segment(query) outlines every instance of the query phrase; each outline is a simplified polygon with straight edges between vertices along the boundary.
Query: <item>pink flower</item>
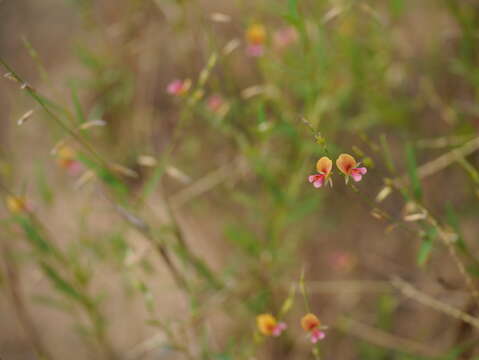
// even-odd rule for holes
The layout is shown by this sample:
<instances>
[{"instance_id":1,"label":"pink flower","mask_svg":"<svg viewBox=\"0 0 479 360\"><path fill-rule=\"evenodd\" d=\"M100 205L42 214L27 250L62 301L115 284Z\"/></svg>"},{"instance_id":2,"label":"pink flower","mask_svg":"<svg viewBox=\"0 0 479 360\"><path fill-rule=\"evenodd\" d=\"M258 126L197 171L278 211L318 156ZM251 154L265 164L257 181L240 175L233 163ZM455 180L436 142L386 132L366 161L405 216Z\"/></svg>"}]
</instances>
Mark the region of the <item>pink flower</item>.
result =
<instances>
[{"instance_id":1,"label":"pink flower","mask_svg":"<svg viewBox=\"0 0 479 360\"><path fill-rule=\"evenodd\" d=\"M280 336L283 331L287 329L287 327L286 323L282 322L279 322L275 327L272 333L272 335L276 337Z\"/></svg>"},{"instance_id":2,"label":"pink flower","mask_svg":"<svg viewBox=\"0 0 479 360\"><path fill-rule=\"evenodd\" d=\"M312 313L308 313L302 317L301 322L302 327L308 334L312 343L315 344L320 340L324 339L326 335L324 331L327 327L321 325L320 321L316 315Z\"/></svg>"},{"instance_id":3,"label":"pink flower","mask_svg":"<svg viewBox=\"0 0 479 360\"><path fill-rule=\"evenodd\" d=\"M319 329L315 329L310 332L310 339L313 344L315 344L320 340L324 339L326 335L325 332Z\"/></svg>"},{"instance_id":4,"label":"pink flower","mask_svg":"<svg viewBox=\"0 0 479 360\"><path fill-rule=\"evenodd\" d=\"M332 168L332 161L327 157L323 157L317 161L316 166L318 173L309 176L308 179L309 182L312 183L315 188L321 188L324 184L329 182L330 185L332 185L331 179L329 178Z\"/></svg>"},{"instance_id":5,"label":"pink flower","mask_svg":"<svg viewBox=\"0 0 479 360\"><path fill-rule=\"evenodd\" d=\"M168 84L167 89L167 93L171 95L178 96L185 94L190 88L191 86L191 81L190 79L182 80L176 79L174 80Z\"/></svg>"},{"instance_id":6,"label":"pink flower","mask_svg":"<svg viewBox=\"0 0 479 360\"><path fill-rule=\"evenodd\" d=\"M257 325L260 332L264 335L269 336L273 336L275 337L280 336L283 331L286 330L287 326L284 322L278 322L274 316L270 314L264 313L266 314L261 314L257 316Z\"/></svg>"},{"instance_id":7,"label":"pink flower","mask_svg":"<svg viewBox=\"0 0 479 360\"><path fill-rule=\"evenodd\" d=\"M264 45L266 41L267 35L266 29L263 25L259 24L253 24L248 27L245 35L247 44L246 51L247 55L254 57L262 56L264 52Z\"/></svg>"},{"instance_id":8,"label":"pink flower","mask_svg":"<svg viewBox=\"0 0 479 360\"><path fill-rule=\"evenodd\" d=\"M284 27L277 30L273 35L273 42L275 47L280 50L285 48L294 43L298 40L298 34L295 28L290 26L288 27Z\"/></svg>"},{"instance_id":9,"label":"pink flower","mask_svg":"<svg viewBox=\"0 0 479 360\"><path fill-rule=\"evenodd\" d=\"M337 251L330 255L330 262L333 269L338 272L347 273L354 269L357 263L356 257L352 254L348 252L341 251Z\"/></svg>"},{"instance_id":10,"label":"pink flower","mask_svg":"<svg viewBox=\"0 0 479 360\"><path fill-rule=\"evenodd\" d=\"M264 46L261 44L251 44L247 46L246 51L247 55L251 56L252 57L259 57L263 55L264 53Z\"/></svg>"},{"instance_id":11,"label":"pink flower","mask_svg":"<svg viewBox=\"0 0 479 360\"><path fill-rule=\"evenodd\" d=\"M210 96L207 101L207 106L209 109L210 110L215 113L219 111L224 103L224 102L223 98L219 95L217 94L213 94L215 95Z\"/></svg>"},{"instance_id":12,"label":"pink flower","mask_svg":"<svg viewBox=\"0 0 479 360\"><path fill-rule=\"evenodd\" d=\"M74 149L68 146L64 145L57 152L57 162L60 167L66 169L69 175L76 176L83 172L85 169L82 163L77 159L77 155Z\"/></svg>"},{"instance_id":13,"label":"pink flower","mask_svg":"<svg viewBox=\"0 0 479 360\"><path fill-rule=\"evenodd\" d=\"M364 167L359 167L360 163L357 163L355 159L351 155L347 154L341 154L336 161L337 168L346 176L346 182L349 178L351 176L355 182L361 181L363 175L367 174L367 169Z\"/></svg>"}]
</instances>

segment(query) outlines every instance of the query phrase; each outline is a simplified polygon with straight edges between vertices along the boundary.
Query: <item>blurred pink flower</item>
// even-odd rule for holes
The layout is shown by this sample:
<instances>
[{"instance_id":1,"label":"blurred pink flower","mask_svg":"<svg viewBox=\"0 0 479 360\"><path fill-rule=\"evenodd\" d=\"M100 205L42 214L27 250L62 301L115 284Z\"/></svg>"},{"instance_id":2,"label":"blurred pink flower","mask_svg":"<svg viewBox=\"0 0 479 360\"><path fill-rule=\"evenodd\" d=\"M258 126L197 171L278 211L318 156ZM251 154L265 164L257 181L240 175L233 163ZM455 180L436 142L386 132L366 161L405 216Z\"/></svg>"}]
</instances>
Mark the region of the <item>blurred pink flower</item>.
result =
<instances>
[{"instance_id":1,"label":"blurred pink flower","mask_svg":"<svg viewBox=\"0 0 479 360\"><path fill-rule=\"evenodd\" d=\"M264 53L264 46L261 44L249 44L246 49L247 56L248 55L252 57L259 57L263 55Z\"/></svg>"},{"instance_id":2,"label":"blurred pink flower","mask_svg":"<svg viewBox=\"0 0 479 360\"><path fill-rule=\"evenodd\" d=\"M219 111L223 105L225 103L224 102L223 98L219 95L217 94L213 94L215 95L211 95L207 100L207 105L208 109L215 113Z\"/></svg>"},{"instance_id":3,"label":"blurred pink flower","mask_svg":"<svg viewBox=\"0 0 479 360\"><path fill-rule=\"evenodd\" d=\"M273 35L273 43L276 48L280 50L285 48L294 43L298 40L298 33L294 27L288 26L289 27L284 27L277 30L276 31Z\"/></svg>"},{"instance_id":4,"label":"blurred pink flower","mask_svg":"<svg viewBox=\"0 0 479 360\"><path fill-rule=\"evenodd\" d=\"M178 96L185 94L190 88L191 86L191 81L190 79L182 80L176 79L174 80L168 84L167 89L167 93L171 95Z\"/></svg>"},{"instance_id":5,"label":"blurred pink flower","mask_svg":"<svg viewBox=\"0 0 479 360\"><path fill-rule=\"evenodd\" d=\"M85 170L84 165L77 159L77 155L74 149L68 146L64 145L57 152L57 162L60 167L66 169L69 175L74 176L78 175Z\"/></svg>"},{"instance_id":6,"label":"blurred pink flower","mask_svg":"<svg viewBox=\"0 0 479 360\"><path fill-rule=\"evenodd\" d=\"M301 322L302 327L308 334L312 343L315 344L320 340L324 339L326 335L324 331L328 328L326 326L322 326L320 321L316 315L312 313L308 313L302 317Z\"/></svg>"},{"instance_id":7,"label":"blurred pink flower","mask_svg":"<svg viewBox=\"0 0 479 360\"><path fill-rule=\"evenodd\" d=\"M317 329L315 329L310 332L310 339L313 344L315 344L320 340L324 339L326 335L324 331Z\"/></svg>"},{"instance_id":8,"label":"blurred pink flower","mask_svg":"<svg viewBox=\"0 0 479 360\"><path fill-rule=\"evenodd\" d=\"M334 271L340 272L347 273L353 270L356 265L357 261L356 257L352 254L348 252L342 251L336 251L330 255L330 263Z\"/></svg>"},{"instance_id":9,"label":"blurred pink flower","mask_svg":"<svg viewBox=\"0 0 479 360\"><path fill-rule=\"evenodd\" d=\"M273 336L275 337L280 336L283 331L286 330L287 326L284 322L278 322L274 316L270 314L264 313L266 314L261 314L257 316L257 326L259 331L264 335L269 336Z\"/></svg>"},{"instance_id":10,"label":"blurred pink flower","mask_svg":"<svg viewBox=\"0 0 479 360\"><path fill-rule=\"evenodd\" d=\"M287 327L286 323L282 322L279 322L274 329L272 333L272 335L276 337L280 336L283 331L287 329Z\"/></svg>"},{"instance_id":11,"label":"blurred pink flower","mask_svg":"<svg viewBox=\"0 0 479 360\"><path fill-rule=\"evenodd\" d=\"M253 24L248 27L245 35L247 44L246 51L247 55L254 57L262 56L264 52L264 45L266 41L267 35L266 29L263 25L259 24Z\"/></svg>"}]
</instances>

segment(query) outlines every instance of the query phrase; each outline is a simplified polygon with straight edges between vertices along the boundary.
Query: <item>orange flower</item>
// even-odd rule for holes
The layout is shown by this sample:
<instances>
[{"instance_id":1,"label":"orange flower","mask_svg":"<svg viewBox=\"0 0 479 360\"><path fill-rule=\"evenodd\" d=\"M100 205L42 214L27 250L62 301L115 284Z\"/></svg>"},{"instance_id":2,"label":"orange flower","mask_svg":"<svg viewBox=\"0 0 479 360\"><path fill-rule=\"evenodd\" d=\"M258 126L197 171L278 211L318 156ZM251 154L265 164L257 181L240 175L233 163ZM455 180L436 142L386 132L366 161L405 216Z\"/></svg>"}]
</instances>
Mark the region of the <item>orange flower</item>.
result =
<instances>
[{"instance_id":1,"label":"orange flower","mask_svg":"<svg viewBox=\"0 0 479 360\"><path fill-rule=\"evenodd\" d=\"M28 205L25 199L21 197L18 197L10 195L6 197L5 201L7 209L13 214L18 214L22 213L27 212L30 210Z\"/></svg>"},{"instance_id":2,"label":"orange flower","mask_svg":"<svg viewBox=\"0 0 479 360\"><path fill-rule=\"evenodd\" d=\"M318 342L320 340L324 339L325 335L324 329L326 329L326 327L321 326L321 322L316 315L312 313L307 313L301 320L301 325L303 329L309 333L311 342L314 343Z\"/></svg>"},{"instance_id":3,"label":"orange flower","mask_svg":"<svg viewBox=\"0 0 479 360\"><path fill-rule=\"evenodd\" d=\"M60 167L65 169L72 175L78 175L82 170L82 165L76 158L76 152L71 147L67 146L62 146L57 152L57 162Z\"/></svg>"},{"instance_id":4,"label":"orange flower","mask_svg":"<svg viewBox=\"0 0 479 360\"><path fill-rule=\"evenodd\" d=\"M360 163L357 163L355 159L351 155L347 154L341 154L336 161L336 164L339 170L346 176L346 181L351 176L353 180L357 182L361 180L363 175L367 173L367 169L364 167L359 167Z\"/></svg>"},{"instance_id":5,"label":"orange flower","mask_svg":"<svg viewBox=\"0 0 479 360\"><path fill-rule=\"evenodd\" d=\"M317 316L311 313L307 313L301 320L301 325L305 331L310 331L317 327L321 324L319 318L318 320Z\"/></svg>"},{"instance_id":6,"label":"orange flower","mask_svg":"<svg viewBox=\"0 0 479 360\"><path fill-rule=\"evenodd\" d=\"M261 314L257 316L257 326L259 330L263 335L270 336L279 336L286 328L286 324L282 322L278 323L274 316L270 314Z\"/></svg>"},{"instance_id":7,"label":"orange flower","mask_svg":"<svg viewBox=\"0 0 479 360\"><path fill-rule=\"evenodd\" d=\"M264 26L259 24L254 24L249 26L245 34L247 45L246 51L249 56L257 57L263 55L264 49L264 44L266 41L267 34Z\"/></svg>"},{"instance_id":8,"label":"orange flower","mask_svg":"<svg viewBox=\"0 0 479 360\"><path fill-rule=\"evenodd\" d=\"M317 188L322 187L325 183L329 183L332 187L332 182L329 176L331 172L332 168L332 161L327 157L322 157L317 161L316 166L317 174L310 175L307 180L314 185L313 186Z\"/></svg>"},{"instance_id":9,"label":"orange flower","mask_svg":"<svg viewBox=\"0 0 479 360\"><path fill-rule=\"evenodd\" d=\"M266 30L264 26L260 24L254 24L249 26L246 32L246 39L249 44L256 45L260 45L265 43L266 37Z\"/></svg>"}]
</instances>

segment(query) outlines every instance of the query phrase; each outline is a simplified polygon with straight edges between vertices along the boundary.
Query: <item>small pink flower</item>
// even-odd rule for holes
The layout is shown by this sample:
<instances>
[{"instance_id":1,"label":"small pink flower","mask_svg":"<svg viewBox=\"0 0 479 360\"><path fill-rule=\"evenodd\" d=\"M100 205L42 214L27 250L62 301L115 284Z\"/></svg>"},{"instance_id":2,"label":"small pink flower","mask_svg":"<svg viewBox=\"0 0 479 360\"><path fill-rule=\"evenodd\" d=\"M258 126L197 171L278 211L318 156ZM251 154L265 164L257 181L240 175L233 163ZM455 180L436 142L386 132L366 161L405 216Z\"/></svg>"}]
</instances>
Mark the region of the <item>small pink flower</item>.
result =
<instances>
[{"instance_id":1,"label":"small pink flower","mask_svg":"<svg viewBox=\"0 0 479 360\"><path fill-rule=\"evenodd\" d=\"M171 95L178 96L185 94L190 88L191 86L191 80L187 79L186 80L182 80L176 79L169 83L167 87L167 93Z\"/></svg>"},{"instance_id":2,"label":"small pink flower","mask_svg":"<svg viewBox=\"0 0 479 360\"><path fill-rule=\"evenodd\" d=\"M247 46L246 51L247 55L251 56L252 57L259 57L263 55L264 53L264 46L261 44L251 44Z\"/></svg>"},{"instance_id":3,"label":"small pink flower","mask_svg":"<svg viewBox=\"0 0 479 360\"><path fill-rule=\"evenodd\" d=\"M316 166L318 173L309 176L308 179L309 182L312 183L315 188L320 188L326 183L332 184L331 179L329 178L332 168L332 161L327 157L323 157L317 161Z\"/></svg>"},{"instance_id":4,"label":"small pink flower","mask_svg":"<svg viewBox=\"0 0 479 360\"><path fill-rule=\"evenodd\" d=\"M275 47L280 50L285 48L291 45L297 41L298 39L298 33L294 27L288 26L290 27L284 27L277 30L273 35L273 42Z\"/></svg>"},{"instance_id":5,"label":"small pink flower","mask_svg":"<svg viewBox=\"0 0 479 360\"><path fill-rule=\"evenodd\" d=\"M360 163L357 163L355 159L351 155L347 154L341 154L336 161L337 168L346 176L346 182L350 176L351 176L355 182L361 181L363 175L367 174L367 168L363 167L359 167Z\"/></svg>"},{"instance_id":6,"label":"small pink flower","mask_svg":"<svg viewBox=\"0 0 479 360\"><path fill-rule=\"evenodd\" d=\"M280 336L283 331L287 329L287 327L286 323L282 322L279 322L275 327L272 333L272 335L276 337Z\"/></svg>"},{"instance_id":7,"label":"small pink flower","mask_svg":"<svg viewBox=\"0 0 479 360\"><path fill-rule=\"evenodd\" d=\"M319 341L324 339L326 335L325 332L319 329L315 329L310 332L310 339L313 344L315 344Z\"/></svg>"},{"instance_id":8,"label":"small pink flower","mask_svg":"<svg viewBox=\"0 0 479 360\"><path fill-rule=\"evenodd\" d=\"M84 165L77 159L77 155L75 150L68 146L64 145L57 152L57 162L60 167L66 170L68 174L72 176L76 176L83 172L85 169Z\"/></svg>"},{"instance_id":9,"label":"small pink flower","mask_svg":"<svg viewBox=\"0 0 479 360\"><path fill-rule=\"evenodd\" d=\"M224 102L223 98L219 95L217 94L213 94L215 95L210 96L207 101L207 106L211 111L216 113L217 112L220 110L224 103Z\"/></svg>"},{"instance_id":10,"label":"small pink flower","mask_svg":"<svg viewBox=\"0 0 479 360\"><path fill-rule=\"evenodd\" d=\"M330 258L330 262L332 267L335 271L340 272L347 273L353 270L357 263L357 261L354 255L348 252L338 251L331 254Z\"/></svg>"},{"instance_id":11,"label":"small pink flower","mask_svg":"<svg viewBox=\"0 0 479 360\"><path fill-rule=\"evenodd\" d=\"M254 57L258 57L263 55L264 51L264 45L266 41L267 35L266 29L263 25L259 24L253 24L248 27L245 35L247 44L246 51L247 55Z\"/></svg>"}]
</instances>

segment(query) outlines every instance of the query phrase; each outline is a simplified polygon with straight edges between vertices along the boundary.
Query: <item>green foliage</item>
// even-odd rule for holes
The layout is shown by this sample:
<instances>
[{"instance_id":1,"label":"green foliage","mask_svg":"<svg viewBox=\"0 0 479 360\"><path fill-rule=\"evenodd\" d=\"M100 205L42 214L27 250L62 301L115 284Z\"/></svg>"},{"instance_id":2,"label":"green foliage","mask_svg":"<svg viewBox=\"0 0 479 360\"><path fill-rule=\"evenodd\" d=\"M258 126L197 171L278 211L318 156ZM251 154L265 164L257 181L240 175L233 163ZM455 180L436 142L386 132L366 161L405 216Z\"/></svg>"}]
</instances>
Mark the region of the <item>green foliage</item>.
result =
<instances>
[{"instance_id":1,"label":"green foliage","mask_svg":"<svg viewBox=\"0 0 479 360\"><path fill-rule=\"evenodd\" d=\"M28 207L6 205L11 215L0 219L6 250L0 275L2 290L15 293L7 275L18 271L20 281L30 281L37 272L52 285L35 291L34 301L69 314L91 349L91 358L116 359L119 355L133 358L176 355L190 359L228 359L335 357L339 346L347 348L351 358L380 359L423 359L416 350L435 346L438 320L444 333L444 354L437 359L458 359L471 348L469 336L458 337L461 317L439 312L439 321L424 304L402 310L403 293L391 292L384 280L400 276L414 282L424 272L432 280L454 272L469 286L479 274L473 234L477 233L478 188L477 129L479 82L478 10L471 2L394 0L334 1L291 0L239 1L217 9L197 1L66 0L68 15L82 21L71 21L71 56L57 43L59 60L51 59L44 44L22 38L28 60L7 52L0 58L10 85L5 114L34 109L34 116L21 127L3 126L0 168L2 197L28 196ZM314 188L308 181L320 156L329 156L333 163L341 152L352 153L369 170L360 183L344 180L335 164L330 175L335 187ZM302 314L312 311L329 327L327 338L314 347L295 331ZM63 144L71 146L84 168L82 174L69 176L53 168L54 161L43 161ZM256 315L269 312L290 326L281 337L262 336L254 327ZM368 322L372 334L351 333L362 341L335 330L337 314ZM164 91L172 79L191 79L191 88L175 95ZM251 23L264 26L265 38L257 43L245 36ZM132 321L135 332L128 344L119 344L123 324ZM84 125L91 119L102 119L106 125L100 133ZM27 61L33 69L24 80L15 70ZM43 17L18 22L30 32ZM262 56L248 56L249 45L262 45ZM152 325L162 340L143 339ZM419 330L407 333L418 321L431 322ZM30 286L19 285L27 290L24 302L30 301ZM385 187L390 193L378 199L377 194ZM448 289L444 286L445 303L449 304ZM110 332L110 321L120 328Z\"/></svg>"}]
</instances>

